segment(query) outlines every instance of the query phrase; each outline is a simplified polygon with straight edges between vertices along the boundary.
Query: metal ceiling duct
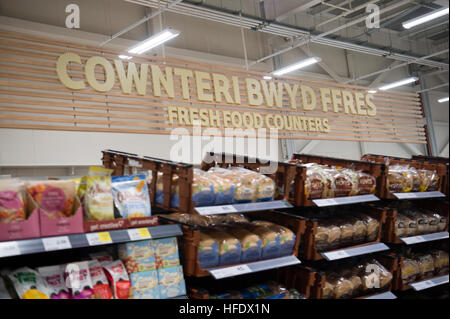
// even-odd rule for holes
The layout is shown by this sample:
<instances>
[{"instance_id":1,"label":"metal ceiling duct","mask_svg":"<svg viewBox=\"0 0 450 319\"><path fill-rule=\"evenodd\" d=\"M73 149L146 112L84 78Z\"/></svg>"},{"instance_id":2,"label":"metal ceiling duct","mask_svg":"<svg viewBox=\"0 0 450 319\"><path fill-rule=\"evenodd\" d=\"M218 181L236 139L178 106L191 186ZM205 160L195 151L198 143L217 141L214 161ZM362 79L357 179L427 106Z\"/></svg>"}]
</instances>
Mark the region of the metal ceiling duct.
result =
<instances>
[{"instance_id":1,"label":"metal ceiling duct","mask_svg":"<svg viewBox=\"0 0 450 319\"><path fill-rule=\"evenodd\" d=\"M339 40L324 37L311 40L311 42L324 45L371 55L380 56L396 60L407 62L415 61L415 63L447 70L449 69L449 64L429 59L423 60L416 60L420 57L371 46L361 45ZM239 14L228 11L210 8L186 2L182 2L166 10L175 13L222 23L237 27L241 26L240 18ZM275 22L269 22L259 18L246 15L242 15L242 26L245 28L283 37L292 38L296 38L314 37L314 35L305 30ZM165 5L171 1L165 0L124 0L128 2L153 8L158 8Z\"/></svg>"}]
</instances>

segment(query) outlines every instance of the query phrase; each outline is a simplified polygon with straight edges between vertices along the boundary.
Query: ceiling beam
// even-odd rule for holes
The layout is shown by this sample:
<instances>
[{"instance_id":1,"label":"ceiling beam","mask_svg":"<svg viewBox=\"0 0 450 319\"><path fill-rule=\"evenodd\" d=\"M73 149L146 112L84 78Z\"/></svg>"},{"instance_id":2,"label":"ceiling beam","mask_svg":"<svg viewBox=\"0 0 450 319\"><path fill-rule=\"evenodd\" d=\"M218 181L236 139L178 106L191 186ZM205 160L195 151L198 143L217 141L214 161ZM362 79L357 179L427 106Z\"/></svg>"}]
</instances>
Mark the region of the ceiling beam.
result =
<instances>
[{"instance_id":1,"label":"ceiling beam","mask_svg":"<svg viewBox=\"0 0 450 319\"><path fill-rule=\"evenodd\" d=\"M314 0L310 1L304 1L299 5L293 8L288 10L281 14L276 17L275 20L279 22L284 20L290 16L305 11L322 2L322 0Z\"/></svg>"},{"instance_id":2,"label":"ceiling beam","mask_svg":"<svg viewBox=\"0 0 450 319\"><path fill-rule=\"evenodd\" d=\"M333 78L336 82L340 83L344 83L345 80L338 75L333 69L328 66L325 62L321 61L317 63L321 68ZM299 48L309 57L318 56L313 53L313 52L309 50L309 51L302 47Z\"/></svg>"},{"instance_id":3,"label":"ceiling beam","mask_svg":"<svg viewBox=\"0 0 450 319\"><path fill-rule=\"evenodd\" d=\"M378 85L386 76L389 73L387 72L383 72L376 76L369 85L369 87L374 87ZM401 63L402 62L397 61L393 61L395 62L390 63L388 67L389 68L395 67L397 65Z\"/></svg>"}]
</instances>

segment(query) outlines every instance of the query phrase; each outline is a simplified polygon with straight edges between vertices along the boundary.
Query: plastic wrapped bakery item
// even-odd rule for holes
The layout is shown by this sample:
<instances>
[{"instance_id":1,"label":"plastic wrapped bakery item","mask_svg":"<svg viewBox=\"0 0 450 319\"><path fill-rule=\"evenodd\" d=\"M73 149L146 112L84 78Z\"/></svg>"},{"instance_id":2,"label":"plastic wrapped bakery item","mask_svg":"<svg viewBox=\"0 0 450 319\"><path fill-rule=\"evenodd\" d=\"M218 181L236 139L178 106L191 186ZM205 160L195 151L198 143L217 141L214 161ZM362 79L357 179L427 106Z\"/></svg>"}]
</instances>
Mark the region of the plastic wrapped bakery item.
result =
<instances>
[{"instance_id":1,"label":"plastic wrapped bakery item","mask_svg":"<svg viewBox=\"0 0 450 319\"><path fill-rule=\"evenodd\" d=\"M361 220L353 216L350 216L346 218L347 222L351 223L353 227L353 231L352 242L353 244L357 244L365 242L366 238L367 231L367 227L365 223Z\"/></svg>"},{"instance_id":2,"label":"plastic wrapped bakery item","mask_svg":"<svg viewBox=\"0 0 450 319\"><path fill-rule=\"evenodd\" d=\"M426 215L416 210L405 210L403 213L417 224L417 231L416 235L426 234L432 232L430 229L430 218Z\"/></svg>"},{"instance_id":3,"label":"plastic wrapped bakery item","mask_svg":"<svg viewBox=\"0 0 450 319\"><path fill-rule=\"evenodd\" d=\"M353 242L354 228L352 223L347 220L343 218L339 218L341 219L336 219L336 226L337 226L341 229L340 242L339 246L343 247L348 246L350 246Z\"/></svg>"},{"instance_id":4,"label":"plastic wrapped bakery item","mask_svg":"<svg viewBox=\"0 0 450 319\"><path fill-rule=\"evenodd\" d=\"M409 225L411 220L407 217L402 214L398 214L397 217L397 219L395 221L395 233L398 238L407 237L408 237L408 231Z\"/></svg>"},{"instance_id":5,"label":"plastic wrapped bakery item","mask_svg":"<svg viewBox=\"0 0 450 319\"><path fill-rule=\"evenodd\" d=\"M252 200L254 202L273 200L275 191L275 185L274 181L270 178L262 174L240 167L231 167L227 168L236 174L241 176L241 182L245 183L249 186L252 185L256 188Z\"/></svg>"},{"instance_id":6,"label":"plastic wrapped bakery item","mask_svg":"<svg viewBox=\"0 0 450 319\"><path fill-rule=\"evenodd\" d=\"M222 178L227 180L230 184L235 186L233 202L240 203L247 203L251 202L255 196L256 190L256 184L254 180L248 177L245 177L241 174L236 173L231 170L218 167L209 168L208 172L212 171L217 174Z\"/></svg>"},{"instance_id":7,"label":"plastic wrapped bakery item","mask_svg":"<svg viewBox=\"0 0 450 319\"><path fill-rule=\"evenodd\" d=\"M435 269L433 256L430 254L425 254L427 255L422 255L417 257L417 261L419 268L419 274L418 278L422 279L428 277L432 274L434 273Z\"/></svg>"},{"instance_id":8,"label":"plastic wrapped bakery item","mask_svg":"<svg viewBox=\"0 0 450 319\"><path fill-rule=\"evenodd\" d=\"M353 285L352 296L356 296L360 294L362 290L362 282L361 277L356 269L348 269L348 268L339 272L339 275L347 280L349 280L352 284Z\"/></svg>"},{"instance_id":9,"label":"plastic wrapped bakery item","mask_svg":"<svg viewBox=\"0 0 450 319\"><path fill-rule=\"evenodd\" d=\"M215 200L214 189L214 184L213 180L209 179L207 174L203 171L199 169L194 169L193 173L192 192L192 199L194 207L197 207L214 205ZM171 201L171 207L179 207L179 175L174 175L172 180Z\"/></svg>"},{"instance_id":10,"label":"plastic wrapped bakery item","mask_svg":"<svg viewBox=\"0 0 450 319\"><path fill-rule=\"evenodd\" d=\"M426 170L419 170L419 174L421 178L421 191L437 191L439 188L439 180L440 182L439 176L438 176L436 171Z\"/></svg>"},{"instance_id":11,"label":"plastic wrapped bakery item","mask_svg":"<svg viewBox=\"0 0 450 319\"><path fill-rule=\"evenodd\" d=\"M421 181L419 173L414 167L410 167L409 170L410 175L411 173L412 183L412 187L411 192L420 192L421 190Z\"/></svg>"},{"instance_id":12,"label":"plastic wrapped bakery item","mask_svg":"<svg viewBox=\"0 0 450 319\"><path fill-rule=\"evenodd\" d=\"M371 242L376 240L377 238L380 225L378 220L368 215L363 213L358 213L357 217L364 222L367 228L366 239L367 242Z\"/></svg>"},{"instance_id":13,"label":"plastic wrapped bakery item","mask_svg":"<svg viewBox=\"0 0 450 319\"><path fill-rule=\"evenodd\" d=\"M327 274L327 282L329 282L334 288L332 293L331 298L336 299L343 299L352 297L353 293L353 285L351 281L335 273L330 273L332 274Z\"/></svg>"},{"instance_id":14,"label":"plastic wrapped bakery item","mask_svg":"<svg viewBox=\"0 0 450 319\"><path fill-rule=\"evenodd\" d=\"M314 240L316 249L319 251L325 251L328 249L329 245L329 235L330 231L328 227L324 224L320 222L319 222L317 226L315 235Z\"/></svg>"},{"instance_id":15,"label":"plastic wrapped bakery item","mask_svg":"<svg viewBox=\"0 0 450 319\"><path fill-rule=\"evenodd\" d=\"M217 168L213 167L207 171L205 175L211 180L213 184L214 196L214 205L222 205L229 204L233 203L235 191L236 186L232 182L230 179L224 178L220 172L217 172Z\"/></svg>"},{"instance_id":16,"label":"plastic wrapped bakery item","mask_svg":"<svg viewBox=\"0 0 450 319\"><path fill-rule=\"evenodd\" d=\"M438 214L431 211L423 211L422 213L426 215L428 217L429 221L429 233L433 233L441 231L440 228L441 227L440 224L442 216ZM445 222L445 216L444 218L444 224ZM445 225L444 228L445 230Z\"/></svg>"},{"instance_id":17,"label":"plastic wrapped bakery item","mask_svg":"<svg viewBox=\"0 0 450 319\"><path fill-rule=\"evenodd\" d=\"M219 265L219 243L214 239L210 236L203 232L200 232L200 241L198 247L198 260L200 268L204 268L215 267Z\"/></svg>"},{"instance_id":18,"label":"plastic wrapped bakery item","mask_svg":"<svg viewBox=\"0 0 450 319\"><path fill-rule=\"evenodd\" d=\"M393 277L393 274L387 270L384 266L377 261L377 260L374 259L370 261L365 265L366 274L368 272L374 272L378 275L379 279L379 285L373 288L377 288L384 289L388 287L392 281Z\"/></svg>"},{"instance_id":19,"label":"plastic wrapped bakery item","mask_svg":"<svg viewBox=\"0 0 450 319\"><path fill-rule=\"evenodd\" d=\"M305 164L306 170L305 190L304 188L305 194L305 198L312 200L313 199L319 199L327 197L327 180L323 172L323 168L316 164L311 163L309 164Z\"/></svg>"},{"instance_id":20,"label":"plastic wrapped bakery item","mask_svg":"<svg viewBox=\"0 0 450 319\"><path fill-rule=\"evenodd\" d=\"M352 188L349 194L349 196L355 196L359 194L359 182L358 173L354 170L346 168L344 168L340 171L344 174L351 180L352 184Z\"/></svg>"},{"instance_id":21,"label":"plastic wrapped bakery item","mask_svg":"<svg viewBox=\"0 0 450 319\"><path fill-rule=\"evenodd\" d=\"M327 173L331 176L332 176L334 183L334 197L343 197L350 196L355 187L355 186L351 178L346 174L334 168L330 168L323 170Z\"/></svg>"},{"instance_id":22,"label":"plastic wrapped bakery item","mask_svg":"<svg viewBox=\"0 0 450 319\"><path fill-rule=\"evenodd\" d=\"M376 188L376 178L373 176L367 173L361 171L357 171L356 173L358 178L358 195L375 194Z\"/></svg>"},{"instance_id":23,"label":"plastic wrapped bakery item","mask_svg":"<svg viewBox=\"0 0 450 319\"><path fill-rule=\"evenodd\" d=\"M204 232L218 243L219 261L219 265L221 266L239 263L241 258L241 242L236 238L228 233L219 230L213 229L204 230Z\"/></svg>"},{"instance_id":24,"label":"plastic wrapped bakery item","mask_svg":"<svg viewBox=\"0 0 450 319\"><path fill-rule=\"evenodd\" d=\"M279 234L280 241L279 256L284 256L291 255L295 246L296 236L290 229L280 225L271 222L265 221L253 221L252 223L256 225L265 226Z\"/></svg>"},{"instance_id":25,"label":"plastic wrapped bakery item","mask_svg":"<svg viewBox=\"0 0 450 319\"><path fill-rule=\"evenodd\" d=\"M325 282L322 288L322 299L333 299L334 293L334 284L330 283L329 281L325 281Z\"/></svg>"},{"instance_id":26,"label":"plastic wrapped bakery item","mask_svg":"<svg viewBox=\"0 0 450 319\"><path fill-rule=\"evenodd\" d=\"M406 258L402 261L401 268L401 275L403 283L406 284L410 283L415 281L418 276L420 272L419 265L417 261L412 259Z\"/></svg>"},{"instance_id":27,"label":"plastic wrapped bakery item","mask_svg":"<svg viewBox=\"0 0 450 319\"><path fill-rule=\"evenodd\" d=\"M329 230L328 242L328 246L327 250L330 250L338 248L341 246L341 228L337 225L336 225L334 221L330 220L325 223L327 226Z\"/></svg>"},{"instance_id":28,"label":"plastic wrapped bakery item","mask_svg":"<svg viewBox=\"0 0 450 319\"><path fill-rule=\"evenodd\" d=\"M239 240L241 244L241 255L240 262L245 263L260 260L261 258L261 239L255 234L241 227L237 226L223 226L225 231Z\"/></svg>"},{"instance_id":29,"label":"plastic wrapped bakery item","mask_svg":"<svg viewBox=\"0 0 450 319\"><path fill-rule=\"evenodd\" d=\"M411 174L408 174L406 167L401 165L391 165L388 170L387 185L387 190L392 193L410 192L412 188L412 178Z\"/></svg>"},{"instance_id":30,"label":"plastic wrapped bakery item","mask_svg":"<svg viewBox=\"0 0 450 319\"><path fill-rule=\"evenodd\" d=\"M431 252L431 254L433 258L435 269L435 274L437 275L447 273L449 272L449 253L441 250L436 250Z\"/></svg>"},{"instance_id":31,"label":"plastic wrapped bakery item","mask_svg":"<svg viewBox=\"0 0 450 319\"><path fill-rule=\"evenodd\" d=\"M280 235L276 232L265 226L260 226L250 223L246 224L241 224L244 228L260 237L262 245L261 258L266 259L275 258L279 256L280 244Z\"/></svg>"},{"instance_id":32,"label":"plastic wrapped bakery item","mask_svg":"<svg viewBox=\"0 0 450 319\"><path fill-rule=\"evenodd\" d=\"M72 180L44 180L40 181L30 181L26 182L26 187L29 194L47 216L52 219L71 216L73 213L73 207L75 200L76 193L75 182ZM93 193L92 189L88 189L88 195L92 195ZM88 184L90 179L94 178L94 176L88 176ZM93 202L91 206L97 203ZM91 199L91 196L87 197Z\"/></svg>"},{"instance_id":33,"label":"plastic wrapped bakery item","mask_svg":"<svg viewBox=\"0 0 450 319\"><path fill-rule=\"evenodd\" d=\"M244 223L248 223L249 221L243 214L237 213L231 213L233 214L229 214L221 215L224 217L223 222L227 224L233 224Z\"/></svg>"},{"instance_id":34,"label":"plastic wrapped bakery item","mask_svg":"<svg viewBox=\"0 0 450 319\"><path fill-rule=\"evenodd\" d=\"M0 180L0 223L7 223L21 221L25 220L27 218L26 214L25 205L25 184L17 179L6 179L4 180Z\"/></svg>"}]
</instances>

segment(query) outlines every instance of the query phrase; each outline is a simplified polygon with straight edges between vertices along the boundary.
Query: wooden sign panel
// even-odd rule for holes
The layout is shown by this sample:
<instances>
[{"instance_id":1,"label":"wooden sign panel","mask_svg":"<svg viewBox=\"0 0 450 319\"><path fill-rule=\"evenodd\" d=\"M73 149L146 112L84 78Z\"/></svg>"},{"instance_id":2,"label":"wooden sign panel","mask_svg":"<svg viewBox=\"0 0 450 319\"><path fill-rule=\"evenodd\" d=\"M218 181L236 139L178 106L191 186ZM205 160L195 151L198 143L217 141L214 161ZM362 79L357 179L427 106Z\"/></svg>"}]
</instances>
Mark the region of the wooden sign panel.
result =
<instances>
[{"instance_id":1,"label":"wooden sign panel","mask_svg":"<svg viewBox=\"0 0 450 319\"><path fill-rule=\"evenodd\" d=\"M389 91L369 94L367 88L291 77L274 77L270 80L263 79L264 73L157 57L132 55L117 51L37 38L8 32L0 32L0 127L9 128L153 134L170 134L173 128L185 128L185 134L196 134L196 128L214 128L220 136L229 134L251 136L258 129L278 129L278 138L317 140L363 141L409 143L426 143L423 113L418 94ZM131 59L119 59L118 54L128 54Z\"/></svg>"}]
</instances>

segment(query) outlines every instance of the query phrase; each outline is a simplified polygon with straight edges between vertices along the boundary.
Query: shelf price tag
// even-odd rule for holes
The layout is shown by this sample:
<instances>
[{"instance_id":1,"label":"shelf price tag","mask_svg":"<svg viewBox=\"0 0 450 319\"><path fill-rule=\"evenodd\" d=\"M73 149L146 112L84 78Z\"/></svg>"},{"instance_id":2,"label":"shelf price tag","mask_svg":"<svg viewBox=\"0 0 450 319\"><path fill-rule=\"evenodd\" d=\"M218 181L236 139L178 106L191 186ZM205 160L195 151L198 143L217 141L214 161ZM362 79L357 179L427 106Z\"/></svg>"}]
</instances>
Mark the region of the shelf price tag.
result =
<instances>
[{"instance_id":1,"label":"shelf price tag","mask_svg":"<svg viewBox=\"0 0 450 319\"><path fill-rule=\"evenodd\" d=\"M21 254L18 244L16 241L12 241L10 242L6 242L0 243L0 258L12 256L16 256Z\"/></svg>"},{"instance_id":2,"label":"shelf price tag","mask_svg":"<svg viewBox=\"0 0 450 319\"><path fill-rule=\"evenodd\" d=\"M414 283L410 285L417 291L423 290L426 289L440 285L447 284L449 281L449 275L446 275L442 276Z\"/></svg>"},{"instance_id":3,"label":"shelf price tag","mask_svg":"<svg viewBox=\"0 0 450 319\"><path fill-rule=\"evenodd\" d=\"M235 276L246 274L252 272L252 270L247 266L249 265L243 264L245 265L240 265L229 267L211 270L210 272L215 278L216 279L220 279Z\"/></svg>"},{"instance_id":4,"label":"shelf price tag","mask_svg":"<svg viewBox=\"0 0 450 319\"><path fill-rule=\"evenodd\" d=\"M344 250L337 250L339 251L328 252L321 254L329 260L333 260L350 257L350 254Z\"/></svg>"},{"instance_id":5,"label":"shelf price tag","mask_svg":"<svg viewBox=\"0 0 450 319\"><path fill-rule=\"evenodd\" d=\"M107 244L112 243L112 240L109 232L101 232L97 233L90 233L86 234L86 237L90 246L93 246Z\"/></svg>"},{"instance_id":6,"label":"shelf price tag","mask_svg":"<svg viewBox=\"0 0 450 319\"><path fill-rule=\"evenodd\" d=\"M60 237L55 237L43 238L42 240L44 247L45 251L50 251L67 249L71 249L72 247L68 236L58 236Z\"/></svg>"},{"instance_id":7,"label":"shelf price tag","mask_svg":"<svg viewBox=\"0 0 450 319\"><path fill-rule=\"evenodd\" d=\"M130 229L129 228L128 233L130 240L137 241L135 240L151 239L151 235L148 229L149 228L139 228L137 229Z\"/></svg>"},{"instance_id":8,"label":"shelf price tag","mask_svg":"<svg viewBox=\"0 0 450 319\"><path fill-rule=\"evenodd\" d=\"M234 205L224 205L220 206L214 206L200 207L196 207L195 210L201 215L223 214L230 213L235 213L238 211L232 206Z\"/></svg>"}]
</instances>

